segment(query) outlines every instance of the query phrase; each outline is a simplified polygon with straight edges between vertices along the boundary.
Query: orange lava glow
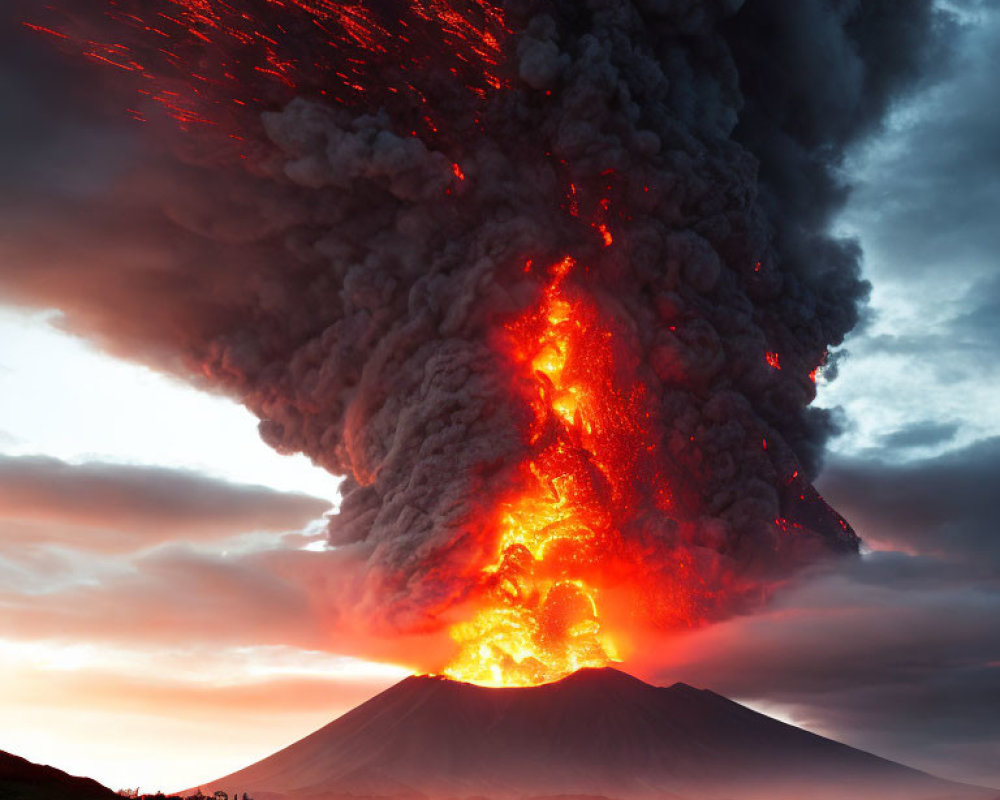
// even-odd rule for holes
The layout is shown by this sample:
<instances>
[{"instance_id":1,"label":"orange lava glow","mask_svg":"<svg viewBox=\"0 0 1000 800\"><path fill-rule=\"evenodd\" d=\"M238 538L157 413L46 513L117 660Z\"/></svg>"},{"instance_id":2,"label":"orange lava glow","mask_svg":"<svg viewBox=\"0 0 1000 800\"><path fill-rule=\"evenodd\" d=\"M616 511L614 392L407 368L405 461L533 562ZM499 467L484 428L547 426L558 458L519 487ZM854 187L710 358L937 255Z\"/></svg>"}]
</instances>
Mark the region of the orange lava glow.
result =
<instances>
[{"instance_id":1,"label":"orange lava glow","mask_svg":"<svg viewBox=\"0 0 1000 800\"><path fill-rule=\"evenodd\" d=\"M643 471L640 462L652 454L647 394L609 320L603 319L592 300L568 280L576 264L568 257L550 269L550 278L538 306L504 327L505 345L533 415L526 435L531 455L520 467L521 488L501 502L496 512L497 556L484 570L485 601L472 619L455 625L450 632L460 650L444 674L459 680L494 686L526 686L554 681L581 668L603 666L617 659L616 643L601 622L601 573L618 537L613 525L612 509L627 508L635 499L635 476Z\"/></svg>"}]
</instances>

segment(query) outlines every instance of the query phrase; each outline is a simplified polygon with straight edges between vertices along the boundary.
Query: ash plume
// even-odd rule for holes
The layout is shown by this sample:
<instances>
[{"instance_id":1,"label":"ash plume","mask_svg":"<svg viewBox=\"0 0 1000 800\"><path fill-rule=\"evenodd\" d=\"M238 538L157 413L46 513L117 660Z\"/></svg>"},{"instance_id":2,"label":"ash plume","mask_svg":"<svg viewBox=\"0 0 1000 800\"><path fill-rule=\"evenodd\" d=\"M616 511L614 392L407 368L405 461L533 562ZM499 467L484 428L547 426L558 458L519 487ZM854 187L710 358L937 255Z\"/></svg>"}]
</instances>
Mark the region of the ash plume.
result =
<instances>
[{"instance_id":1,"label":"ash plume","mask_svg":"<svg viewBox=\"0 0 1000 800\"><path fill-rule=\"evenodd\" d=\"M497 39L496 48L462 50L451 35L435 41L433 19L404 41L396 21L411 19L413 3L374 3L370 30L387 33L350 73L337 69L338 50L306 27L287 27L287 48L303 68L278 83L246 69L257 106L235 112L239 137L224 136L225 124L200 127L193 110L173 111L188 132L177 131L144 110L159 152L92 203L28 193L5 211L3 289L19 301L61 308L67 326L111 350L237 398L259 417L262 439L282 453L302 452L344 480L342 511L330 520L330 540L338 546L336 608L392 631L434 628L448 611L482 590L481 568L494 551L484 512L517 479L515 468L532 449L523 436L528 410L512 396L510 370L494 343L498 326L538 301L545 269L568 255L581 267L571 279L600 309L652 400L656 476L636 475L637 484L665 483L674 498L669 511L649 500L616 510L614 551L650 620L668 626L717 619L758 600L795 567L830 552L856 553L859 539L811 488L832 423L828 412L812 408L815 372L855 324L866 293L856 244L833 237L827 228L848 191L836 174L845 147L875 126L891 98L915 72L934 20L930 2L822 0L509 0L504 5L462 4ZM100 41L123 41L117 61L155 59L155 44L124 27ZM107 20L74 16L73 40L94 42ZM42 235L31 213L38 202L60 221L58 242ZM199 39L191 39L179 60L199 61ZM210 117L225 105L221 94L196 112ZM247 2L264 21L279 12L265 3ZM482 10L503 11L502 26Z\"/></svg>"}]
</instances>

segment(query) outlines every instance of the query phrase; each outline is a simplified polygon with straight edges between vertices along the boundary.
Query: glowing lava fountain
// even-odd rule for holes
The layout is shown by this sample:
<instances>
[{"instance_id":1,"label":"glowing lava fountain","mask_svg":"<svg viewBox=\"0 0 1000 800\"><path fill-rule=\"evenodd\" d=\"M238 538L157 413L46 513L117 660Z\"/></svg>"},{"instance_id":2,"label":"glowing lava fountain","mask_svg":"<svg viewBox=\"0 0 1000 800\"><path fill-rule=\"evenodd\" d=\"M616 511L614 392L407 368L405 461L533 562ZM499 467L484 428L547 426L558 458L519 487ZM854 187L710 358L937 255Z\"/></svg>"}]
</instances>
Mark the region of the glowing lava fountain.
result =
<instances>
[{"instance_id":1,"label":"glowing lava fountain","mask_svg":"<svg viewBox=\"0 0 1000 800\"><path fill-rule=\"evenodd\" d=\"M499 504L495 526L498 533L498 558L484 570L487 600L472 620L454 625L451 632L461 651L444 673L455 679L487 685L522 686L551 682L581 668L604 666L618 657L615 643L602 626L599 596L602 563L614 556L616 539L611 509L626 507L635 500L637 478L653 460L646 389L636 376L638 360L627 358L630 348L615 340L627 338L569 278L576 264L569 256L551 268L539 305L505 326L501 344L513 364L521 397L532 411L527 433L530 456L520 467L521 487ZM662 503L667 504L666 490L660 492Z\"/></svg>"}]
</instances>

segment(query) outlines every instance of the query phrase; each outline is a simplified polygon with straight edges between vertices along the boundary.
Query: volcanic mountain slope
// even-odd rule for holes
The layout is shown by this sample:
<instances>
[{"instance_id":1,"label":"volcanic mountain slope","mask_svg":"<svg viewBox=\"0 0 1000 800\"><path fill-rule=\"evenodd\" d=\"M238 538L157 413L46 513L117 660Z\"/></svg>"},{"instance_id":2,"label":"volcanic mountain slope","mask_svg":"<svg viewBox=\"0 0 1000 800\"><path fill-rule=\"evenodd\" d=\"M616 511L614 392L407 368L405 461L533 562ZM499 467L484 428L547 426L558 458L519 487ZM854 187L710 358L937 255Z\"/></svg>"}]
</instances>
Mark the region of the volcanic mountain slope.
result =
<instances>
[{"instance_id":1,"label":"volcanic mountain slope","mask_svg":"<svg viewBox=\"0 0 1000 800\"><path fill-rule=\"evenodd\" d=\"M71 776L64 772L53 767L36 764L15 755L0 751L0 800L119 800L119 795L91 779Z\"/></svg>"},{"instance_id":2,"label":"volcanic mountain slope","mask_svg":"<svg viewBox=\"0 0 1000 800\"><path fill-rule=\"evenodd\" d=\"M599 795L616 798L681 798L693 800L744 800L876 798L905 800L996 799L999 792L948 782L815 735L750 710L719 695L680 683L668 688L654 687L614 669L584 670L553 684L530 688L490 689L434 677L410 677L297 743L245 769L210 784L210 790L238 787L260 800L332 800L339 797L516 798L547 795Z\"/></svg>"}]
</instances>

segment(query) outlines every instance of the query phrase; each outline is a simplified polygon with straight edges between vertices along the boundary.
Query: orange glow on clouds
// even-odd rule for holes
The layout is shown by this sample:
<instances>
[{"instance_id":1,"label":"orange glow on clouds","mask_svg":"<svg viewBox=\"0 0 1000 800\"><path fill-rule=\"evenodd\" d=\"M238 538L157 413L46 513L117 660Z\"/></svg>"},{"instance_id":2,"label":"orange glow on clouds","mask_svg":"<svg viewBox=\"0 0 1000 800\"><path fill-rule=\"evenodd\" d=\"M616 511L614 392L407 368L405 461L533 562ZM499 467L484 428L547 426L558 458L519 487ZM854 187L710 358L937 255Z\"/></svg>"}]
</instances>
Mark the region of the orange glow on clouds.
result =
<instances>
[{"instance_id":1,"label":"orange glow on clouds","mask_svg":"<svg viewBox=\"0 0 1000 800\"><path fill-rule=\"evenodd\" d=\"M408 675L406 669L288 647L200 648L185 652L170 648L125 648L55 641L21 642L0 639L0 749L77 774L91 776L113 789L139 786L146 792L177 790L234 770L297 739Z\"/></svg>"}]
</instances>

